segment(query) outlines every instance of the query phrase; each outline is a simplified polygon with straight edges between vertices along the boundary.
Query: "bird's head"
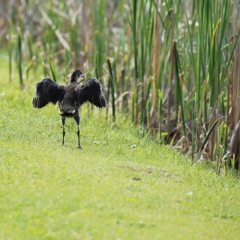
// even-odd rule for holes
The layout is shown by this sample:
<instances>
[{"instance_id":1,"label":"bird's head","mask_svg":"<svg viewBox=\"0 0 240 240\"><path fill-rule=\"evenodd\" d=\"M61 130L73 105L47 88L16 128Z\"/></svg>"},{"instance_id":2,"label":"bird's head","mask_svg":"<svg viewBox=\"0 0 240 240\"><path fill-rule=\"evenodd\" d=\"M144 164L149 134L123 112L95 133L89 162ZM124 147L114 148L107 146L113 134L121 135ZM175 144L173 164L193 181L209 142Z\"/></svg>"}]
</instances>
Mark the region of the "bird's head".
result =
<instances>
[{"instance_id":1,"label":"bird's head","mask_svg":"<svg viewBox=\"0 0 240 240\"><path fill-rule=\"evenodd\" d=\"M77 83L78 79L84 79L85 78L82 71L78 70L76 70L72 73L70 82L75 82L76 81Z\"/></svg>"}]
</instances>

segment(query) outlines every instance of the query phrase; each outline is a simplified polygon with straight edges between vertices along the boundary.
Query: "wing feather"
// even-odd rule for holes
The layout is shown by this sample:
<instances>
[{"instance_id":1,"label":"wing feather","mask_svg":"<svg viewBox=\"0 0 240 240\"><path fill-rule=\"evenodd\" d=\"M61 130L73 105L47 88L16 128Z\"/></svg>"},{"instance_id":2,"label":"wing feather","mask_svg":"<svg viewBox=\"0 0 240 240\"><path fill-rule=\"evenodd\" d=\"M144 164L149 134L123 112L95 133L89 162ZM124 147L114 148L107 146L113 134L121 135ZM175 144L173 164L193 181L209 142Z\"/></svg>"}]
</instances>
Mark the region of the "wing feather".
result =
<instances>
[{"instance_id":1,"label":"wing feather","mask_svg":"<svg viewBox=\"0 0 240 240\"><path fill-rule=\"evenodd\" d=\"M102 91L101 85L99 81L98 80L94 78L90 78L85 82L80 85L76 88L75 92L77 96L77 100L79 103L81 105L88 101L96 106L100 108L106 107L106 100Z\"/></svg>"},{"instance_id":2,"label":"wing feather","mask_svg":"<svg viewBox=\"0 0 240 240\"><path fill-rule=\"evenodd\" d=\"M34 108L42 108L51 102L51 103L55 104L63 99L65 92L64 86L59 85L50 79L49 78L45 78L36 85L36 89L35 96L32 100L32 104Z\"/></svg>"}]
</instances>

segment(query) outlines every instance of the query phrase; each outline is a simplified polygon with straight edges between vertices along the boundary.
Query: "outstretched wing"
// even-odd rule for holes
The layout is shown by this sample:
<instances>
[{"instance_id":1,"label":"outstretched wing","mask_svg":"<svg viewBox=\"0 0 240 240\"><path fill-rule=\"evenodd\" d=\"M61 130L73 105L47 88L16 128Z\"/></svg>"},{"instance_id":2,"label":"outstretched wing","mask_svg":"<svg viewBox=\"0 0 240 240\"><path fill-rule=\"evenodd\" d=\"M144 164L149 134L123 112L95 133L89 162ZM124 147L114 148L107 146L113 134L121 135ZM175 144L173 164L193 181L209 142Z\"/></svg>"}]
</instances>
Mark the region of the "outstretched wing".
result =
<instances>
[{"instance_id":1,"label":"outstretched wing","mask_svg":"<svg viewBox=\"0 0 240 240\"><path fill-rule=\"evenodd\" d=\"M106 107L106 100L104 96L102 91L100 82L96 79L94 78L90 78L85 82L78 86L75 90L75 92L77 96L77 100L79 103L81 105L86 102L88 101L96 106L100 108Z\"/></svg>"},{"instance_id":2,"label":"outstretched wing","mask_svg":"<svg viewBox=\"0 0 240 240\"><path fill-rule=\"evenodd\" d=\"M33 97L32 102L33 107L36 108L42 108L45 106L50 102L54 104L56 104L57 101L61 101L63 99L65 92L64 86L61 86L56 83L50 79L49 78L45 78L36 85L36 90L35 97Z\"/></svg>"}]
</instances>

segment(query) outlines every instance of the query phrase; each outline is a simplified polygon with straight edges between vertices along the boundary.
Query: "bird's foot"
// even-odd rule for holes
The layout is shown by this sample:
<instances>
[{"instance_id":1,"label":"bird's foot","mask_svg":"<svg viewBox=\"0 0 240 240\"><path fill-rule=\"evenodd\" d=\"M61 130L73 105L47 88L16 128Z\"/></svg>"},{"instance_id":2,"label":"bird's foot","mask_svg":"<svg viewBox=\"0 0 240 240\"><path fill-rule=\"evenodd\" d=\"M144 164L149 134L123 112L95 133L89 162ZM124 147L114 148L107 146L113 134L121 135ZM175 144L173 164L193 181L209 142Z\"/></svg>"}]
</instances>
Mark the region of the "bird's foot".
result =
<instances>
[{"instance_id":1,"label":"bird's foot","mask_svg":"<svg viewBox=\"0 0 240 240\"><path fill-rule=\"evenodd\" d=\"M79 144L76 148L82 149L82 148Z\"/></svg>"},{"instance_id":2,"label":"bird's foot","mask_svg":"<svg viewBox=\"0 0 240 240\"><path fill-rule=\"evenodd\" d=\"M66 147L68 145L62 144L61 145L61 146Z\"/></svg>"}]
</instances>

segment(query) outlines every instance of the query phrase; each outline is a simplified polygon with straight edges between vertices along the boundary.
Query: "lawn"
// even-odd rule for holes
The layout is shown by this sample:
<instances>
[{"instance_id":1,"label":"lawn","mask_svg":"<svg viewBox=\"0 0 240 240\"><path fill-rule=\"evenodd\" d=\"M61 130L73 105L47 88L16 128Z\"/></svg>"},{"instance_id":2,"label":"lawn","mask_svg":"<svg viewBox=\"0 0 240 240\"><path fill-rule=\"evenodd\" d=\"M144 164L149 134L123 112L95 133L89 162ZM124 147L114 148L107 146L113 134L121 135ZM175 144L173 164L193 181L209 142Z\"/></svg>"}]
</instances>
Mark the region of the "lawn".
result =
<instances>
[{"instance_id":1,"label":"lawn","mask_svg":"<svg viewBox=\"0 0 240 240\"><path fill-rule=\"evenodd\" d=\"M8 84L7 62L1 58L0 89L1 115L0 120L0 197L0 236L0 240L67 239L168 239L239 239L240 230L239 226L240 222L239 180L231 176L217 176L214 168L201 164L191 165L190 159L166 146L162 146L147 137L142 137L137 128L131 125L129 121L119 115L115 126L111 123L111 116L107 121L105 115L107 111L100 109L93 109L87 104L83 106L81 114L81 140L82 150L74 148L77 144L76 126L71 119L67 119L67 130L65 140L67 146L61 147L62 130L60 118L57 112L57 106L50 105L40 110L31 108L31 100L34 90L34 86L40 79L26 85L24 91L18 88L18 80L15 76L12 84ZM93 143L98 140L98 144Z\"/></svg>"}]
</instances>

